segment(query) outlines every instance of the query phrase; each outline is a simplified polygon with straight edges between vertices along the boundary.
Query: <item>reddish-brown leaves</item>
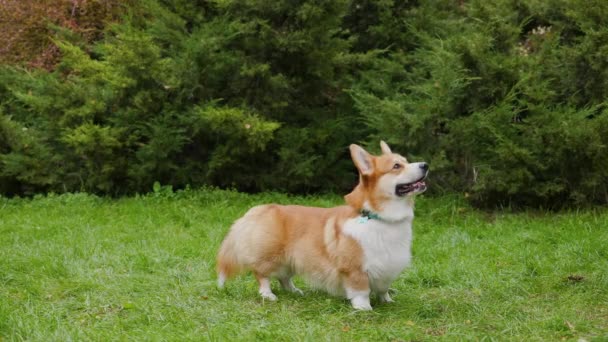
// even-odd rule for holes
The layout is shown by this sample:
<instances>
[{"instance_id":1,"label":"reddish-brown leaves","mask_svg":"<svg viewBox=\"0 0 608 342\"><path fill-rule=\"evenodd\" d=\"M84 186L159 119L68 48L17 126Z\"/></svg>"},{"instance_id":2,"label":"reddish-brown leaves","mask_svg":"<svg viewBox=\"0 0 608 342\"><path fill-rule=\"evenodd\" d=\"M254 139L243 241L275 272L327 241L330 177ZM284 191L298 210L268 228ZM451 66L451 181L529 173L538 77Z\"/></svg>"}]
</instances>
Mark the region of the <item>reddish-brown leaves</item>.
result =
<instances>
[{"instance_id":1,"label":"reddish-brown leaves","mask_svg":"<svg viewBox=\"0 0 608 342\"><path fill-rule=\"evenodd\" d=\"M0 63L22 64L35 68L52 69L58 61L59 55L59 50L53 43L51 39L53 33L50 27L52 25L68 28L80 35L88 42L99 39L106 23L116 19L126 6L124 1L115 0L0 0L0 39L3 43L0 47Z\"/></svg>"}]
</instances>

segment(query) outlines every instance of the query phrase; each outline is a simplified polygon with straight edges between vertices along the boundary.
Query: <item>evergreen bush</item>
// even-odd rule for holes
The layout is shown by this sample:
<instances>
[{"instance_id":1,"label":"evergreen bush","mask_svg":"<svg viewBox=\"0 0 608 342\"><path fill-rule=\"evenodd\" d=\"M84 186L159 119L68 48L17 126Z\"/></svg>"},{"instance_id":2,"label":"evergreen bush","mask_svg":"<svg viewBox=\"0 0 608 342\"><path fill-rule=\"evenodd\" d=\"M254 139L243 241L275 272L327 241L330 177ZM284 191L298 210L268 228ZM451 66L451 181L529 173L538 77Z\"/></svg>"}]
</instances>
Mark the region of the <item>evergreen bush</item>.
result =
<instances>
[{"instance_id":1,"label":"evergreen bush","mask_svg":"<svg viewBox=\"0 0 608 342\"><path fill-rule=\"evenodd\" d=\"M311 1L219 0L212 1L140 0L125 3L120 22L105 21L103 33L85 37L58 26L47 26L61 58L50 71L38 68L21 69L14 60L0 68L0 194L25 194L53 191L83 191L113 195L150 191L155 182L181 187L213 185L249 191L276 190L293 192L346 191L356 182L356 176L346 149L351 142L366 143L375 151L381 138L413 160L426 160L432 165L431 191L463 193L480 206L513 205L554 207L608 202L608 115L605 100L608 90L608 3L600 0L509 1L454 0L412 1L370 0ZM118 17L114 8L102 16Z\"/></svg>"},{"instance_id":2,"label":"evergreen bush","mask_svg":"<svg viewBox=\"0 0 608 342\"><path fill-rule=\"evenodd\" d=\"M365 70L353 89L355 104L367 123L375 140L384 136L398 150L408 151L412 157L426 159L431 163L433 188L464 193L480 206L513 205L560 207L564 205L608 202L608 137L606 130L606 60L601 52L608 46L608 29L606 17L608 2L566 1L491 2L481 1L430 1L408 9L393 41L403 41L404 44L392 46L369 70ZM398 32L406 32L412 36L408 43Z\"/></svg>"}]
</instances>

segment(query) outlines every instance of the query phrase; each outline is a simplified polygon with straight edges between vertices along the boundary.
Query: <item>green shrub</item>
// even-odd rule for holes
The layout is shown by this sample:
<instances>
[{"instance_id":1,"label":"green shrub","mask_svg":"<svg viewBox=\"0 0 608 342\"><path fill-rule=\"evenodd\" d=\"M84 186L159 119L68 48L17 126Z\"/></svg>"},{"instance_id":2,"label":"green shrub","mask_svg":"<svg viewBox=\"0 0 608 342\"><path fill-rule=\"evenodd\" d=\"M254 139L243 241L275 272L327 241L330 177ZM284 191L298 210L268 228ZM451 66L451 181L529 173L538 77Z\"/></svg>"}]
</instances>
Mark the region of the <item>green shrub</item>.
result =
<instances>
[{"instance_id":1,"label":"green shrub","mask_svg":"<svg viewBox=\"0 0 608 342\"><path fill-rule=\"evenodd\" d=\"M349 111L351 100L342 89L350 78L352 58L348 58L349 43L336 35L346 8L346 2L334 2L317 5L303 1L295 6L291 2L231 1L196 6L180 2L140 1L123 23L109 25L103 40L89 47L67 39L62 31L57 37L57 46L61 49L62 61L52 73L36 70L26 72L5 66L0 72L0 95L4 123L0 160L3 193L33 193L41 191L81 191L115 194L148 191L155 181L180 187L210 184L253 191L272 189L311 191L348 187L355 179L352 169L335 165L345 164L346 145L363 136L362 129L351 129L348 124L357 114ZM23 125L38 148L24 150L15 139ZM183 8L208 9L196 16ZM330 171L333 175L319 182Z\"/></svg>"},{"instance_id":2,"label":"green shrub","mask_svg":"<svg viewBox=\"0 0 608 342\"><path fill-rule=\"evenodd\" d=\"M608 135L606 129L608 117L605 107L607 65L602 53L608 46L608 28L605 17L597 14L608 12L608 3L597 1L592 5L581 1L531 1L526 3L470 1L460 3L437 1L425 3L410 12L410 24L405 19L401 28L416 37L414 43L393 46L370 70L365 70L353 91L356 107L364 117L375 139L384 137L398 149L406 151L413 157L429 160L433 170L431 180L435 189L464 192L480 206L521 205L559 207L566 204L608 203ZM427 23L418 22L416 12L428 15Z\"/></svg>"},{"instance_id":3,"label":"green shrub","mask_svg":"<svg viewBox=\"0 0 608 342\"><path fill-rule=\"evenodd\" d=\"M294 1L234 0L198 2L179 0L141 0L132 2L121 23L109 24L93 44L58 28L54 40L61 53L61 61L53 71L23 70L7 66L0 68L0 193L17 194L51 191L82 191L111 194L149 191L155 182L176 187L214 185L248 191L276 190L293 192L348 191L357 179L346 146L356 141L377 152L380 138L413 160L426 160L432 164L431 192L460 192L481 206L516 205L553 207L608 202L608 143L606 97L608 93L608 3L601 1L563 0L519 2L470 0L396 1L386 0Z\"/></svg>"}]
</instances>

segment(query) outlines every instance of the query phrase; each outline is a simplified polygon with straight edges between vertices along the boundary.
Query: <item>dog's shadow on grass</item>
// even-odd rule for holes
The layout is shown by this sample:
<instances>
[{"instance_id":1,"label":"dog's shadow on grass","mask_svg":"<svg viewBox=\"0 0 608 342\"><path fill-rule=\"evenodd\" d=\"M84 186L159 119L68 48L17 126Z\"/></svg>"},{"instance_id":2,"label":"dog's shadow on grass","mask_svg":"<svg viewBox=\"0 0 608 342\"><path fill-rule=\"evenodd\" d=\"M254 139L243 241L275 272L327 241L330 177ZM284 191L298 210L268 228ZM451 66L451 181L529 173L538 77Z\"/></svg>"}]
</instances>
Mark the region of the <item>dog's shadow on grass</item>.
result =
<instances>
[{"instance_id":1,"label":"dog's shadow on grass","mask_svg":"<svg viewBox=\"0 0 608 342\"><path fill-rule=\"evenodd\" d=\"M368 315L373 316L377 314L393 313L397 315L403 312L406 306L411 305L411 301L401 299L391 303L383 303L373 295L371 299L373 310L369 311L354 310L347 298L331 295L321 290L306 286L302 281L296 281L296 286L303 290L303 295L285 290L273 282L272 291L278 297L278 301L270 301L263 298L258 294L257 283L246 276L239 276L221 288L213 285L208 294L218 300L238 306L258 306L267 309L288 310L297 310L298 314L304 317L316 318L320 315L330 314L347 315ZM391 294L401 297L398 292L391 290Z\"/></svg>"}]
</instances>

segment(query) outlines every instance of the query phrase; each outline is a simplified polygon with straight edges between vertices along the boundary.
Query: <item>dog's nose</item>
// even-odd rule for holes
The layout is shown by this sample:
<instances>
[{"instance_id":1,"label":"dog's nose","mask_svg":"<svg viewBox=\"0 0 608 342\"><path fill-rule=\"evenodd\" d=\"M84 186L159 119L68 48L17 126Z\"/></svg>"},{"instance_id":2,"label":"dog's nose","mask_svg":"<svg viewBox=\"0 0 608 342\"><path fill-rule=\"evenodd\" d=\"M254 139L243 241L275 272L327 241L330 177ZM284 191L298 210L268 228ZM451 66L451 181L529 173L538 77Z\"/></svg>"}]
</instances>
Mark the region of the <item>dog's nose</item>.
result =
<instances>
[{"instance_id":1,"label":"dog's nose","mask_svg":"<svg viewBox=\"0 0 608 342\"><path fill-rule=\"evenodd\" d=\"M428 171L429 167L427 163L425 162L421 163L420 163L419 167L425 171Z\"/></svg>"}]
</instances>

